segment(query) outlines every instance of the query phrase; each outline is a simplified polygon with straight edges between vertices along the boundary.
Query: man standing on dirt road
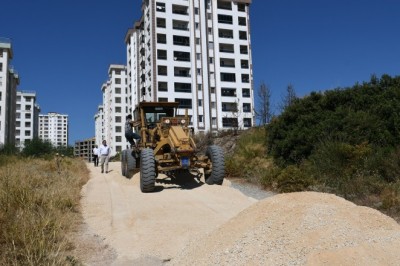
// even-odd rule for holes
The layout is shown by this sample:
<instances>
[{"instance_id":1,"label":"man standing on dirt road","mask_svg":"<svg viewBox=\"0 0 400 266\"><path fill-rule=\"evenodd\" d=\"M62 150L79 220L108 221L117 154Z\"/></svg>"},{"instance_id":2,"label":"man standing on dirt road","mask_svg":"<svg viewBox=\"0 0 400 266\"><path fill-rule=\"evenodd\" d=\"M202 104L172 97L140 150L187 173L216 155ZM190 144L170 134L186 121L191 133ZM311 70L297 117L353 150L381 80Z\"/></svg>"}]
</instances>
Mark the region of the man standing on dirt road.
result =
<instances>
[{"instance_id":1,"label":"man standing on dirt road","mask_svg":"<svg viewBox=\"0 0 400 266\"><path fill-rule=\"evenodd\" d=\"M104 173L104 164L105 166L105 172L108 173L108 164L110 152L110 148L111 147L107 146L106 140L103 140L102 144L99 149L100 161L101 169L101 173Z\"/></svg>"},{"instance_id":2,"label":"man standing on dirt road","mask_svg":"<svg viewBox=\"0 0 400 266\"><path fill-rule=\"evenodd\" d=\"M99 152L99 150L97 145L95 145L95 147L93 149L93 158L94 166L97 167L99 162L99 156L98 158Z\"/></svg>"}]
</instances>

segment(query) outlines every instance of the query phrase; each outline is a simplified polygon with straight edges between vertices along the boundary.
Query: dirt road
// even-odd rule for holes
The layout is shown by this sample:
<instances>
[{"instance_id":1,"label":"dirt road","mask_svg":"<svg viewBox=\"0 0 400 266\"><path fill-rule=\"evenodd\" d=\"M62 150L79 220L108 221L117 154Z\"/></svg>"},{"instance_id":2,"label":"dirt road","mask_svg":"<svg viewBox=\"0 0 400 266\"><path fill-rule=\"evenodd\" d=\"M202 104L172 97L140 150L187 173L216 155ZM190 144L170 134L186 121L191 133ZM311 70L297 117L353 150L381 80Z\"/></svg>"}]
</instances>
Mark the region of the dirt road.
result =
<instances>
[{"instance_id":1,"label":"dirt road","mask_svg":"<svg viewBox=\"0 0 400 266\"><path fill-rule=\"evenodd\" d=\"M109 174L100 174L100 167L95 167L91 164L87 165L91 173L91 178L82 191L82 200L83 214L89 235L96 237L107 245L93 254L93 250L87 252L86 263L90 265L139 265L156 265L171 260L191 241L208 233L220 226L257 201L230 187L228 180L221 186L212 186L206 185L193 179L189 183L177 184L171 183L167 177L160 175L157 180L157 192L144 194L139 189L139 175L135 174L130 180L121 175L120 163L110 163Z\"/></svg>"}]
</instances>

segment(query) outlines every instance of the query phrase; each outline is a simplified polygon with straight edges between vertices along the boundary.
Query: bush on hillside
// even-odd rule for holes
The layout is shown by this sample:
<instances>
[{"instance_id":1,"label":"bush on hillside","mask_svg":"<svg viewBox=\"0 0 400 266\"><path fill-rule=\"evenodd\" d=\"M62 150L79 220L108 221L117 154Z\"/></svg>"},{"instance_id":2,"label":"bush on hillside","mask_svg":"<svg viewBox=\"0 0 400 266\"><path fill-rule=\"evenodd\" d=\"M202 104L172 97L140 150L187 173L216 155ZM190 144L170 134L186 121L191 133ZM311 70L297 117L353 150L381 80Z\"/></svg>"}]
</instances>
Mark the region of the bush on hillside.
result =
<instances>
[{"instance_id":1,"label":"bush on hillside","mask_svg":"<svg viewBox=\"0 0 400 266\"><path fill-rule=\"evenodd\" d=\"M302 160L307 159L322 142L328 139L354 145L358 145L365 142L375 147L394 147L400 144L400 77L392 78L385 74L377 81L374 77L370 82L344 89L337 89L320 93L314 92L302 99L298 100L290 106L278 117L273 120L267 127L268 134L267 139L268 153L273 156L276 161L282 165L299 164Z\"/></svg>"}]
</instances>

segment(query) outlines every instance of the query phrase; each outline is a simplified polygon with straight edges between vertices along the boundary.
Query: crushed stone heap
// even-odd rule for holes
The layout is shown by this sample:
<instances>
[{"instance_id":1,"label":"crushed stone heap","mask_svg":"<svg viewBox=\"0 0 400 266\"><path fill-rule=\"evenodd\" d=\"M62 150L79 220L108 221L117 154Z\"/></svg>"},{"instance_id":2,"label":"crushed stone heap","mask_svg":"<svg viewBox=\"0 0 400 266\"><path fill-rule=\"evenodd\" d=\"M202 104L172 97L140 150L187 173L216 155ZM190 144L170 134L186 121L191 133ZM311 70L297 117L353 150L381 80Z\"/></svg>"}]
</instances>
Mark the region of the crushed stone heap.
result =
<instances>
[{"instance_id":1,"label":"crushed stone heap","mask_svg":"<svg viewBox=\"0 0 400 266\"><path fill-rule=\"evenodd\" d=\"M281 194L268 198L253 205L210 234L203 238L192 241L176 258L170 262L174 265L400 265L400 226L396 221L374 209L358 206L344 199L331 194L312 192L300 192L296 193Z\"/></svg>"}]
</instances>

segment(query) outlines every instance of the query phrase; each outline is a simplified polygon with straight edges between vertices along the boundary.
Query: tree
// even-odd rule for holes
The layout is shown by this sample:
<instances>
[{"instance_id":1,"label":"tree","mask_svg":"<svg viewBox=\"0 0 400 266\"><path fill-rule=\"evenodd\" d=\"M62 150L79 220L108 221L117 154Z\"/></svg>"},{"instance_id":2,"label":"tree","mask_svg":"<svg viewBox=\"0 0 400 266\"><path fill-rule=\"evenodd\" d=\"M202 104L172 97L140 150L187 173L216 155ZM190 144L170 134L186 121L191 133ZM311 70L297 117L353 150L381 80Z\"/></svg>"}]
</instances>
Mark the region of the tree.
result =
<instances>
[{"instance_id":1,"label":"tree","mask_svg":"<svg viewBox=\"0 0 400 266\"><path fill-rule=\"evenodd\" d=\"M297 98L295 91L295 90L292 84L289 84L286 89L286 93L282 100L281 109L281 111L283 111L288 107L292 105Z\"/></svg>"},{"instance_id":2,"label":"tree","mask_svg":"<svg viewBox=\"0 0 400 266\"><path fill-rule=\"evenodd\" d=\"M271 111L271 104L270 100L271 96L271 91L269 87L264 83L262 83L257 93L258 99L260 103L260 107L255 110L255 113L258 120L259 118L260 124L260 125L264 125L269 124L272 118L273 114Z\"/></svg>"},{"instance_id":3,"label":"tree","mask_svg":"<svg viewBox=\"0 0 400 266\"><path fill-rule=\"evenodd\" d=\"M52 154L54 150L52 145L49 141L45 141L39 138L34 138L31 140L26 140L25 143L24 148L22 152L25 156L36 156L40 157L52 155Z\"/></svg>"}]
</instances>

